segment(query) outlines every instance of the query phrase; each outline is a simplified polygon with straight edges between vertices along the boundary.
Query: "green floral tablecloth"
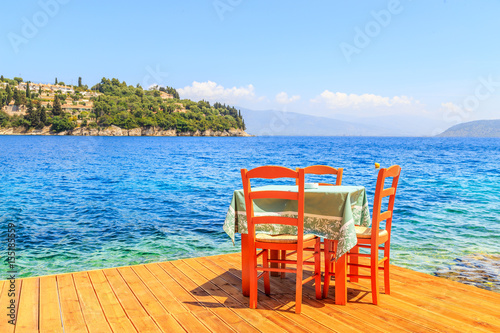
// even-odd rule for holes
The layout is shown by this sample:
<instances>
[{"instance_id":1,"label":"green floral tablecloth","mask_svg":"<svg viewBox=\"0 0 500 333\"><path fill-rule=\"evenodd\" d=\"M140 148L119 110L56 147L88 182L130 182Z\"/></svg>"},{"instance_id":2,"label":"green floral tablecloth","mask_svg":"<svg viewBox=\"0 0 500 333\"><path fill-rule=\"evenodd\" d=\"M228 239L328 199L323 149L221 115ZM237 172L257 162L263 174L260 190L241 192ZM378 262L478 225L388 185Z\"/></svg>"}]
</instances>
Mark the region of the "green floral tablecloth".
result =
<instances>
[{"instance_id":1,"label":"green floral tablecloth","mask_svg":"<svg viewBox=\"0 0 500 333\"><path fill-rule=\"evenodd\" d=\"M357 240L354 225L369 226L371 222L365 188L361 186L321 186L317 189L305 189L305 198L304 232L314 234L321 237L338 241L337 259L356 245ZM244 193L242 189L234 192L230 207L227 213L223 228L226 233L230 236L234 243L236 233L248 233L245 206ZM254 201L254 212L256 216L274 215L281 216L297 217L297 200L258 199ZM297 227L282 225L260 225L256 228L259 233L275 234L297 234ZM253 191L267 190L298 191L298 186L272 185L253 188Z\"/></svg>"}]
</instances>

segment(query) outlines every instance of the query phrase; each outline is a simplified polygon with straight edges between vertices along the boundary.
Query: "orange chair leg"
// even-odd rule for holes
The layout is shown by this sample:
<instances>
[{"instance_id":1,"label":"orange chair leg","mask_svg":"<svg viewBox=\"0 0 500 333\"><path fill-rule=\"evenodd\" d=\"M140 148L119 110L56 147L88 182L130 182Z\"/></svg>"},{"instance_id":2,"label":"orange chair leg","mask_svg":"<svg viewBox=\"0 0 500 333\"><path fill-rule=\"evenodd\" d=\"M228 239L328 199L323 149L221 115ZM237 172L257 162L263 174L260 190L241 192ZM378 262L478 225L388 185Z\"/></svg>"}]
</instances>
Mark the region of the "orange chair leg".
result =
<instances>
[{"instance_id":1,"label":"orange chair leg","mask_svg":"<svg viewBox=\"0 0 500 333\"><path fill-rule=\"evenodd\" d=\"M303 271L302 264L297 263L297 267L296 286L296 298L295 313L299 314L301 313L302 295L302 289Z\"/></svg>"},{"instance_id":2,"label":"orange chair leg","mask_svg":"<svg viewBox=\"0 0 500 333\"><path fill-rule=\"evenodd\" d=\"M314 273L316 277L315 280L316 298L319 299L317 300L322 299L321 286L321 249L320 240L318 237L317 242L315 248L315 273Z\"/></svg>"},{"instance_id":3,"label":"orange chair leg","mask_svg":"<svg viewBox=\"0 0 500 333\"><path fill-rule=\"evenodd\" d=\"M269 272L265 272L263 278L264 278L264 282L265 294L269 296L270 294L270 276ZM264 268L268 268L269 267L268 258L268 250L266 250L263 255L263 266Z\"/></svg>"},{"instance_id":4,"label":"orange chair leg","mask_svg":"<svg viewBox=\"0 0 500 333\"><path fill-rule=\"evenodd\" d=\"M251 253L248 234L241 234L242 262L242 291L243 295L248 297L250 294L250 277L253 271L251 261Z\"/></svg>"},{"instance_id":5,"label":"orange chair leg","mask_svg":"<svg viewBox=\"0 0 500 333\"><path fill-rule=\"evenodd\" d=\"M378 251L377 247L373 248L372 246L371 252L372 250L371 257L371 282L372 296L373 304L377 305L378 303L379 286L378 281Z\"/></svg>"},{"instance_id":6,"label":"orange chair leg","mask_svg":"<svg viewBox=\"0 0 500 333\"><path fill-rule=\"evenodd\" d=\"M389 246L387 243L385 246L384 253L384 257L388 258L385 260L384 265L384 284L385 294L389 295L390 293L390 259L389 261L390 255Z\"/></svg>"},{"instance_id":7,"label":"orange chair leg","mask_svg":"<svg viewBox=\"0 0 500 333\"><path fill-rule=\"evenodd\" d=\"M331 255L331 251L332 241L325 239L324 242L324 256L325 268L324 279L323 294L323 298L327 298L330 282L330 278L331 260L332 260Z\"/></svg>"},{"instance_id":8,"label":"orange chair leg","mask_svg":"<svg viewBox=\"0 0 500 333\"><path fill-rule=\"evenodd\" d=\"M252 270L250 274L250 294L249 307L253 309L257 308L258 289L257 280L257 274L258 274L256 269L257 265L257 260L255 250L253 252L251 263L252 261Z\"/></svg>"},{"instance_id":9,"label":"orange chair leg","mask_svg":"<svg viewBox=\"0 0 500 333\"><path fill-rule=\"evenodd\" d=\"M358 275L359 269L357 266L349 266L349 273L352 275ZM351 255L353 256L349 256L349 263L356 264L360 263L359 262L358 257L357 255ZM359 254L359 248L358 246L354 246L349 252L355 254ZM358 282L359 279L356 277L350 277L350 281L353 282Z\"/></svg>"}]
</instances>

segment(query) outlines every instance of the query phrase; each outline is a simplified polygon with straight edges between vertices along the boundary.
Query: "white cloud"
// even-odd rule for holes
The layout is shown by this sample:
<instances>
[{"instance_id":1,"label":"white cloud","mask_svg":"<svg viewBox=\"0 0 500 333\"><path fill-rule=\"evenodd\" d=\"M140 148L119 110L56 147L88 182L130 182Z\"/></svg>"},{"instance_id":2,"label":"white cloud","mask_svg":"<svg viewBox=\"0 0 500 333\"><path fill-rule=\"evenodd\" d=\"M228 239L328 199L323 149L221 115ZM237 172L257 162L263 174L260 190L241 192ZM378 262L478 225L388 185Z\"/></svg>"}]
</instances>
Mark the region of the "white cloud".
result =
<instances>
[{"instance_id":1,"label":"white cloud","mask_svg":"<svg viewBox=\"0 0 500 333\"><path fill-rule=\"evenodd\" d=\"M223 86L211 81L201 82L194 81L191 86L187 86L183 88L177 89L181 98L191 99L195 101L203 99L212 102L219 102L233 104L237 104L245 100L249 101L254 100L261 100L262 98L257 98L254 91L254 87L251 83L247 86L227 88L223 87Z\"/></svg>"},{"instance_id":2,"label":"white cloud","mask_svg":"<svg viewBox=\"0 0 500 333\"><path fill-rule=\"evenodd\" d=\"M461 107L451 102L441 103L441 111L448 111L457 112L461 111Z\"/></svg>"},{"instance_id":3,"label":"white cloud","mask_svg":"<svg viewBox=\"0 0 500 333\"><path fill-rule=\"evenodd\" d=\"M300 95L294 95L290 97L287 96L289 95L285 92L281 92L276 95L276 101L281 104L288 104L299 100L300 99Z\"/></svg>"},{"instance_id":4,"label":"white cloud","mask_svg":"<svg viewBox=\"0 0 500 333\"><path fill-rule=\"evenodd\" d=\"M406 96L385 97L372 94L364 94L360 95L354 94L349 94L338 92L333 92L326 90L310 101L314 103L324 104L327 108L332 109L351 108L356 109L374 107L387 107L409 105L413 103L412 99Z\"/></svg>"}]
</instances>

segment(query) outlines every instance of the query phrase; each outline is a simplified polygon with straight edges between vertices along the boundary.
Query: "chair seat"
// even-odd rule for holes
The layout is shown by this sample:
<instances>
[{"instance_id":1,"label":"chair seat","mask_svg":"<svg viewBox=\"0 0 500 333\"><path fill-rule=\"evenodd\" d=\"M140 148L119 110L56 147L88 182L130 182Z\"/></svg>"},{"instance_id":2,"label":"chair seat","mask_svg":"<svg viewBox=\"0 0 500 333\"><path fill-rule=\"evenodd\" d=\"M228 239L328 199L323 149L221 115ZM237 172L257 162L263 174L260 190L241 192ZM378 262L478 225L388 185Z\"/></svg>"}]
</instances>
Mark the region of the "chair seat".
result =
<instances>
[{"instance_id":1,"label":"chair seat","mask_svg":"<svg viewBox=\"0 0 500 333\"><path fill-rule=\"evenodd\" d=\"M363 238L367 239L371 238L372 230L372 228L368 227L359 226L355 226L356 234L357 238ZM387 230L383 229L384 230L379 230L379 237L386 237L389 235L388 234Z\"/></svg>"},{"instance_id":2,"label":"chair seat","mask_svg":"<svg viewBox=\"0 0 500 333\"><path fill-rule=\"evenodd\" d=\"M297 243L297 236L288 234L273 235L263 234L256 234L256 241L258 242L275 243L285 243L292 244ZM303 239L304 243L305 242L313 239L317 237L313 234L304 234Z\"/></svg>"}]
</instances>

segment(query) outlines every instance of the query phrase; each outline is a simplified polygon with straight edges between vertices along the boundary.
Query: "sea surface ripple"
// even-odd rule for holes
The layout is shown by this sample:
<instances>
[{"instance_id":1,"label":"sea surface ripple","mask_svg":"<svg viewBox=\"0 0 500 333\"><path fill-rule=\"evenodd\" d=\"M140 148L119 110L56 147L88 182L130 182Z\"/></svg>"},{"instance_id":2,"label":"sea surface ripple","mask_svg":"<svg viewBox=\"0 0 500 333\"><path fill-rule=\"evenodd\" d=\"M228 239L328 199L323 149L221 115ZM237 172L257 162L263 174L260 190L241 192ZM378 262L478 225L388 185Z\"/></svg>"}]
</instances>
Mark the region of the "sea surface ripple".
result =
<instances>
[{"instance_id":1,"label":"sea surface ripple","mask_svg":"<svg viewBox=\"0 0 500 333\"><path fill-rule=\"evenodd\" d=\"M375 161L386 167L395 164L401 165L402 173L397 195L392 238L392 260L394 264L433 274L445 271L460 272L463 259L475 254L497 259L500 253L500 139L328 137L261 137L239 138L153 137L74 137L0 136L0 222L2 239L7 239L7 223L15 222L17 244L16 261L20 277L44 275L235 252L239 249L221 229L234 190L241 188L240 169L266 165L281 165L293 168L316 164L323 164L344 168L343 185L365 185L371 203L376 179ZM7 241L0 243L3 261L0 271L5 276L8 269L5 259ZM493 290L499 290L500 283L498 276L489 280Z\"/></svg>"}]
</instances>

